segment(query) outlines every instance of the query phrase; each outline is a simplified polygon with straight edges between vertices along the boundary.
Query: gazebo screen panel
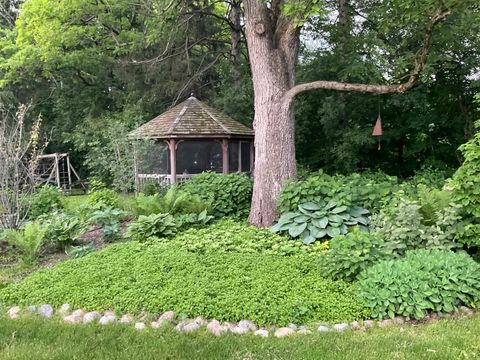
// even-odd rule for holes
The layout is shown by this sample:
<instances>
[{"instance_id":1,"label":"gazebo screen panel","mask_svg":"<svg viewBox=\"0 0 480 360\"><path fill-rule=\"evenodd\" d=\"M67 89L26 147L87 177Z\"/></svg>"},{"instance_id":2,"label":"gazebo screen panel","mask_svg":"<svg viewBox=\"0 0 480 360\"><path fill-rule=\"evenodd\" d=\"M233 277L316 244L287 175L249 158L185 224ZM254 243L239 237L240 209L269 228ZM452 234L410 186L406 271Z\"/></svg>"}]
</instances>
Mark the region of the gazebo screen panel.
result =
<instances>
[{"instance_id":1,"label":"gazebo screen panel","mask_svg":"<svg viewBox=\"0 0 480 360\"><path fill-rule=\"evenodd\" d=\"M147 149L141 149L137 161L138 173L143 174L170 174L169 148L167 143L160 141L150 143Z\"/></svg>"},{"instance_id":2,"label":"gazebo screen panel","mask_svg":"<svg viewBox=\"0 0 480 360\"><path fill-rule=\"evenodd\" d=\"M178 143L176 155L177 161L177 174L197 174L206 171L222 172L222 148L220 142L215 140L185 140Z\"/></svg>"}]
</instances>

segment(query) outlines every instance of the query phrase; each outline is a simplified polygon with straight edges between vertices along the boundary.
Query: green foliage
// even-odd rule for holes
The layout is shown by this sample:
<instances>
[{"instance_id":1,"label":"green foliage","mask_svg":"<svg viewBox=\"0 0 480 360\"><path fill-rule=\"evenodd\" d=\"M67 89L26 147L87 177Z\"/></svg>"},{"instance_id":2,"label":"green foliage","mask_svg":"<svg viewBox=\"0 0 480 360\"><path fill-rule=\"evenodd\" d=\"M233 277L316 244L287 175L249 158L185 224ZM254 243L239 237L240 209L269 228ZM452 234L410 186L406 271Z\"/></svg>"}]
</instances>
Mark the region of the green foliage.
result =
<instances>
[{"instance_id":1,"label":"green foliage","mask_svg":"<svg viewBox=\"0 0 480 360\"><path fill-rule=\"evenodd\" d=\"M40 187L37 192L33 194L31 200L31 204L29 214L29 218L35 219L41 215L50 213L54 211L62 208L61 195L59 189L55 187L50 185Z\"/></svg>"},{"instance_id":2,"label":"green foliage","mask_svg":"<svg viewBox=\"0 0 480 360\"><path fill-rule=\"evenodd\" d=\"M252 192L252 181L247 175L242 173L220 174L210 172L206 172L195 176L181 185L181 189L191 195L198 196L203 199L212 203L212 208L213 212L216 217L230 216L232 217L243 218L247 217L250 207Z\"/></svg>"},{"instance_id":3,"label":"green foliage","mask_svg":"<svg viewBox=\"0 0 480 360\"><path fill-rule=\"evenodd\" d=\"M191 214L183 214L175 216L175 220L179 229L185 228L189 228L193 226L202 226L206 225L214 220L214 217L208 214L206 210L204 210L198 214L193 213Z\"/></svg>"},{"instance_id":4,"label":"green foliage","mask_svg":"<svg viewBox=\"0 0 480 360\"><path fill-rule=\"evenodd\" d=\"M146 216L141 214L139 218L130 223L124 235L125 238L127 238L138 241L145 241L152 237L166 237L174 235L177 231L177 224L173 216L167 213L165 214L162 213L158 214L153 214Z\"/></svg>"},{"instance_id":5,"label":"green foliage","mask_svg":"<svg viewBox=\"0 0 480 360\"><path fill-rule=\"evenodd\" d=\"M91 243L88 244L79 246L74 246L68 245L65 249L66 254L71 258L79 258L84 256L94 251L95 251L95 246Z\"/></svg>"},{"instance_id":6,"label":"green foliage","mask_svg":"<svg viewBox=\"0 0 480 360\"><path fill-rule=\"evenodd\" d=\"M450 184L453 189L453 200L461 205L467 219L470 224L468 231L462 238L461 241L468 245L480 246L480 231L478 231L480 222L480 131L477 131L474 137L466 143L461 146L460 149L464 157L464 162L458 169L454 175ZM476 122L477 129L480 129L480 122Z\"/></svg>"},{"instance_id":7,"label":"green foliage","mask_svg":"<svg viewBox=\"0 0 480 360\"><path fill-rule=\"evenodd\" d=\"M426 225L423 217L420 211L421 207L417 202L406 199L402 199L398 205L388 213L383 213L376 216L372 222L371 226L376 233L387 242L387 246L393 251L402 254L406 251L421 248L449 250L458 247L457 236L462 232L461 219L458 213L458 208L454 206L450 206L435 213L436 220L434 224L430 225Z\"/></svg>"},{"instance_id":8,"label":"green foliage","mask_svg":"<svg viewBox=\"0 0 480 360\"><path fill-rule=\"evenodd\" d=\"M33 264L36 260L44 240L47 231L46 227L37 222L27 222L22 229L5 229L1 235L1 239L5 240L10 245L15 247L15 249L19 251L22 261L28 264Z\"/></svg>"},{"instance_id":9,"label":"green foliage","mask_svg":"<svg viewBox=\"0 0 480 360\"><path fill-rule=\"evenodd\" d=\"M73 243L86 229L85 223L75 214L57 213L43 220L47 227L46 239L52 244L64 248Z\"/></svg>"},{"instance_id":10,"label":"green foliage","mask_svg":"<svg viewBox=\"0 0 480 360\"><path fill-rule=\"evenodd\" d=\"M325 276L337 280L354 281L360 273L362 271L379 261L395 257L391 250L385 247L385 241L376 234L365 232L355 228L345 236L340 235L331 239L329 243L329 250L320 259L321 273Z\"/></svg>"},{"instance_id":11,"label":"green foliage","mask_svg":"<svg viewBox=\"0 0 480 360\"><path fill-rule=\"evenodd\" d=\"M217 253L196 254L176 248L167 243L148 243L129 242L114 245L79 259L69 260L54 267L34 273L22 282L0 290L0 304L34 304L47 303L57 306L67 302L74 308L103 310L107 309L138 314L143 311L154 314L169 310L188 317L201 316L208 319L235 321L248 318L261 326L270 324L285 325L289 323L299 324L317 321L338 321L363 318L368 316L363 304L358 300L355 288L347 283L323 279L319 274L315 259L269 256L262 254L249 254Z\"/></svg>"},{"instance_id":12,"label":"green foliage","mask_svg":"<svg viewBox=\"0 0 480 360\"><path fill-rule=\"evenodd\" d=\"M359 294L364 298L372 312L372 317L377 318L393 317L398 314L411 318L422 319L430 311L438 313L452 312L462 305L473 307L480 307L480 265L466 254L435 250L417 250L408 252L405 257L400 259L383 261L362 272L358 282Z\"/></svg>"},{"instance_id":13,"label":"green foliage","mask_svg":"<svg viewBox=\"0 0 480 360\"><path fill-rule=\"evenodd\" d=\"M148 196L158 194L162 196L165 195L168 190L168 187L163 185L156 181L149 181L144 184L142 188L141 193Z\"/></svg>"},{"instance_id":14,"label":"green foliage","mask_svg":"<svg viewBox=\"0 0 480 360\"><path fill-rule=\"evenodd\" d=\"M106 208L103 210L98 210L94 212L89 220L90 223L95 224L101 226L102 230L103 238L108 242L113 242L119 238L120 228L119 220L125 216L125 213L118 209Z\"/></svg>"},{"instance_id":15,"label":"green foliage","mask_svg":"<svg viewBox=\"0 0 480 360\"><path fill-rule=\"evenodd\" d=\"M101 189L96 189L91 192L88 196L86 203L96 210L99 210L107 208L117 208L119 204L119 197L117 193L113 190L105 188L99 188Z\"/></svg>"},{"instance_id":16,"label":"green foliage","mask_svg":"<svg viewBox=\"0 0 480 360\"><path fill-rule=\"evenodd\" d=\"M275 233L287 232L293 238L299 238L305 244L310 244L318 240L334 237L348 232L348 226L355 226L359 225L365 227L369 224L368 210L358 207L348 207L344 205L340 205L331 200L328 203L320 199L317 203L309 202L298 205L298 211L283 213L278 221L270 230Z\"/></svg>"},{"instance_id":17,"label":"green foliage","mask_svg":"<svg viewBox=\"0 0 480 360\"><path fill-rule=\"evenodd\" d=\"M201 254L213 252L254 253L269 255L294 256L318 256L328 248L328 244L318 242L314 244L307 245L273 233L265 229L259 229L253 226L243 223L237 222L231 219L224 219L205 228L199 229L195 228L189 229L181 233L169 240L169 243L189 251Z\"/></svg>"},{"instance_id":18,"label":"green foliage","mask_svg":"<svg viewBox=\"0 0 480 360\"><path fill-rule=\"evenodd\" d=\"M451 192L425 186L421 184L417 186L417 192L420 206L419 211L422 216L424 224L430 226L436 223L439 219L439 215L442 211L450 206L451 200Z\"/></svg>"}]
</instances>

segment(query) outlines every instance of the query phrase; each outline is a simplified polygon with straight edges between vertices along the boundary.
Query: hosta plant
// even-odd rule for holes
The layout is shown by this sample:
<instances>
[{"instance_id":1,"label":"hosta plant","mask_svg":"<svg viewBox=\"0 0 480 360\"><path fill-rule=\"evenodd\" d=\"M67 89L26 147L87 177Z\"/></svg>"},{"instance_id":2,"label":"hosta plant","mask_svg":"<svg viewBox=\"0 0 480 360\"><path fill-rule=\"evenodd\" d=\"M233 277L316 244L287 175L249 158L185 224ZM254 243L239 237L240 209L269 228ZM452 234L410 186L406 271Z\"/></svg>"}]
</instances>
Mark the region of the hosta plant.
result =
<instances>
[{"instance_id":1,"label":"hosta plant","mask_svg":"<svg viewBox=\"0 0 480 360\"><path fill-rule=\"evenodd\" d=\"M147 216L142 215L136 220L131 223L124 235L127 238L139 241L144 241L152 237L167 237L173 235L177 232L177 224L173 216L167 213L162 214L154 214Z\"/></svg>"},{"instance_id":2,"label":"hosta plant","mask_svg":"<svg viewBox=\"0 0 480 360\"><path fill-rule=\"evenodd\" d=\"M339 205L333 201L328 202L321 200L315 203L311 202L303 203L298 206L298 211L283 213L277 223L271 227L271 231L275 233L286 233L293 238L299 238L303 243L307 244L348 233L348 227L359 225L364 229L369 223L368 210L358 207L349 207L345 205Z\"/></svg>"}]
</instances>

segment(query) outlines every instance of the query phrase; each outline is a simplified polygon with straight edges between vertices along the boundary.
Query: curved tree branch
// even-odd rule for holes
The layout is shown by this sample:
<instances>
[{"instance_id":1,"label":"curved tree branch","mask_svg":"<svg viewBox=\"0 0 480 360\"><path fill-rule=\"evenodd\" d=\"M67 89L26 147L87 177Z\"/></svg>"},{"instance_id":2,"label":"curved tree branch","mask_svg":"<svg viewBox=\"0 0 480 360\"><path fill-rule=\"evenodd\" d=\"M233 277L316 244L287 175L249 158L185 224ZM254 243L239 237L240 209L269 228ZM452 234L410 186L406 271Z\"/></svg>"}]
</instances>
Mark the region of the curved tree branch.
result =
<instances>
[{"instance_id":1,"label":"curved tree branch","mask_svg":"<svg viewBox=\"0 0 480 360\"><path fill-rule=\"evenodd\" d=\"M412 88L417 81L427 61L431 45L431 39L435 26L450 14L450 10L443 9L439 9L431 18L425 32L422 46L417 54L414 68L408 79L405 83L392 85L368 84L348 83L333 81L317 81L296 85L286 92L283 98L284 104L290 104L294 97L299 94L308 90L321 89L344 91L351 91L367 93L385 94L394 93L403 93Z\"/></svg>"}]
</instances>

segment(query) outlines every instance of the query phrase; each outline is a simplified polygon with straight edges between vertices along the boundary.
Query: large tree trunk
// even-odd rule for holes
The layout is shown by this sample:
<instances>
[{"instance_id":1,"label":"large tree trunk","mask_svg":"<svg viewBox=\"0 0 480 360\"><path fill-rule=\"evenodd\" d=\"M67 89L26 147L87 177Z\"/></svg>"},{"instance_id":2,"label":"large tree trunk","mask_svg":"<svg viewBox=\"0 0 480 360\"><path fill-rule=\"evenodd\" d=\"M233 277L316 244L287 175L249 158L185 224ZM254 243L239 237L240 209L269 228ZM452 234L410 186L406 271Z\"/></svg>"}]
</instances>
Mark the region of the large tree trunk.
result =
<instances>
[{"instance_id":1,"label":"large tree trunk","mask_svg":"<svg viewBox=\"0 0 480 360\"><path fill-rule=\"evenodd\" d=\"M247 0L245 4L246 30L255 97L254 103L255 107L254 126L255 134L255 161L252 206L249 219L250 223L261 227L270 226L277 218L276 203L280 191L288 180L296 178L296 168L294 132L294 118L292 101L284 101L284 97L287 91L293 86L295 78L295 66L298 53L299 41L299 31L292 26L291 22L282 17L266 7L265 3L257 0Z\"/></svg>"}]
</instances>

